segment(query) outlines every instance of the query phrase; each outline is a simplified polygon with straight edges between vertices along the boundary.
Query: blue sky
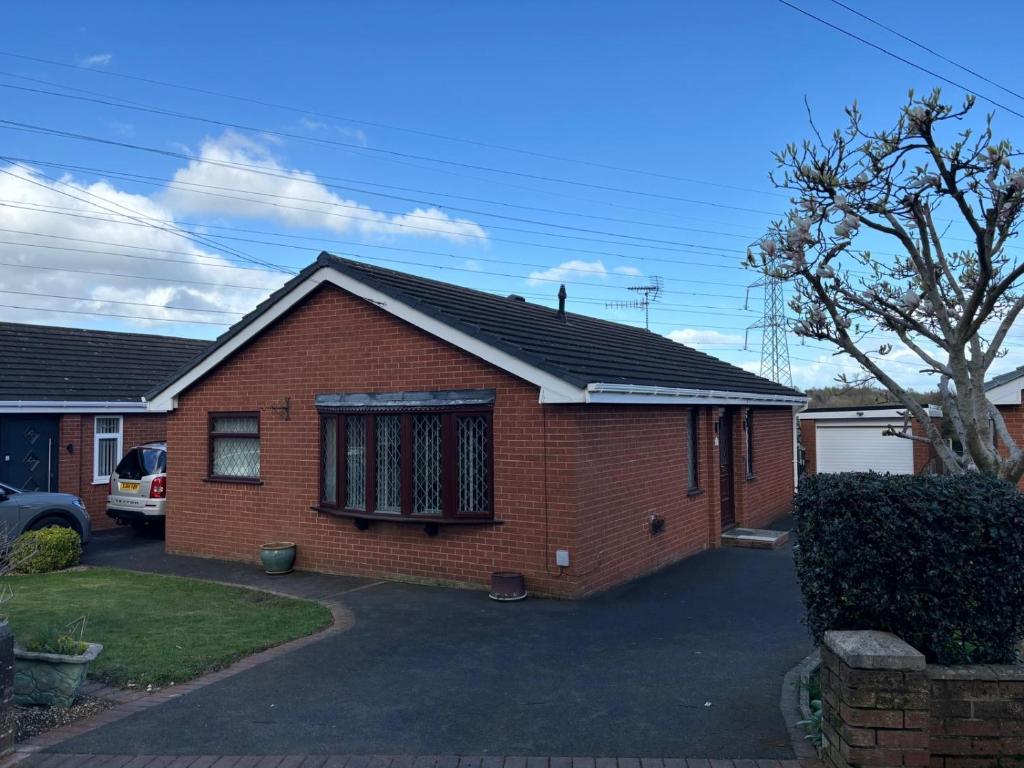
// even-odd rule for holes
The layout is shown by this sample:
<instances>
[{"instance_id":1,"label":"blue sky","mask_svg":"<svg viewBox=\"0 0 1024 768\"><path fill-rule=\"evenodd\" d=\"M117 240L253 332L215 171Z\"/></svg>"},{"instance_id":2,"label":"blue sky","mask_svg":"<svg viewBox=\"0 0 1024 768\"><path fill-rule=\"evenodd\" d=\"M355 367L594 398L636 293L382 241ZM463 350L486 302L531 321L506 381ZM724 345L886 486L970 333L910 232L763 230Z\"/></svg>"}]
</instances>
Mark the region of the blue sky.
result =
<instances>
[{"instance_id":1,"label":"blue sky","mask_svg":"<svg viewBox=\"0 0 1024 768\"><path fill-rule=\"evenodd\" d=\"M665 294L651 311L652 329L757 370L759 334L742 351L744 328L758 320L761 293L752 290L745 312L745 287L757 277L738 268L743 251L787 205L786 196L770 188L771 151L808 136L805 95L823 129L842 124L842 107L857 98L871 125L891 124L910 87L927 91L936 80L769 0L712 3L476 2L337 4L252 2L243 11L228 3L19 4L5 9L6 51L74 67L0 55L3 119L149 148L157 152L22 131L0 129L1 153L19 164L1 163L0 219L0 319L212 337L287 277L281 272L254 271L250 258L297 270L323 248L398 269L550 304L564 279L572 310L640 324L642 312L607 308L652 274L664 278ZM966 20L959 2L900 3L848 0L859 10L1012 88L1024 90L1016 60L1024 9L1015 3L980 3ZM1022 102L871 25L828 0L796 0L797 5L1024 112ZM802 346L794 337L790 350L797 385L827 384L844 365L819 345ZM21 88L121 102L261 129L252 131L17 89ZM300 108L287 110L117 76L128 75ZM997 133L1015 139L1024 120L1006 113L996 123ZM924 383L905 361L891 369L910 383ZM178 225L201 233L202 242L173 233ZM945 94L959 101L963 93L946 85Z\"/></svg>"}]
</instances>

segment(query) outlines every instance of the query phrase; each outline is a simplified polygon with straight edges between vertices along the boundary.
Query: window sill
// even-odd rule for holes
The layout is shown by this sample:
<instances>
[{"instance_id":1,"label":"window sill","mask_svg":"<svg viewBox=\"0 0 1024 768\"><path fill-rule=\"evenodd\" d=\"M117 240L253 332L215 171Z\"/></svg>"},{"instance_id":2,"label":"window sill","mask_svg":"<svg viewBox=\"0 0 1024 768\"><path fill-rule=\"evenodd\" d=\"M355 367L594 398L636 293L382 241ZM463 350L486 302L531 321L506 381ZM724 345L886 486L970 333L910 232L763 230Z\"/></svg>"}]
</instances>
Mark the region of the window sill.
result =
<instances>
[{"instance_id":1,"label":"window sill","mask_svg":"<svg viewBox=\"0 0 1024 768\"><path fill-rule=\"evenodd\" d=\"M687 494L688 497L696 497L704 494L704 489L699 487L693 488L688 489Z\"/></svg>"},{"instance_id":2,"label":"window sill","mask_svg":"<svg viewBox=\"0 0 1024 768\"><path fill-rule=\"evenodd\" d=\"M745 478L746 481L749 482L757 481L759 477L755 474L747 474Z\"/></svg>"},{"instance_id":3,"label":"window sill","mask_svg":"<svg viewBox=\"0 0 1024 768\"><path fill-rule=\"evenodd\" d=\"M505 521L492 518L445 518L441 517L431 518L424 516L389 515L369 513L339 508L326 507L317 505L309 507L313 511L322 514L351 519L365 524L363 528L370 523L380 522L406 524L416 524L433 527L444 526L491 526L502 525Z\"/></svg>"},{"instance_id":4,"label":"window sill","mask_svg":"<svg viewBox=\"0 0 1024 768\"><path fill-rule=\"evenodd\" d=\"M248 485L262 485L263 481L258 478L224 477L216 476L209 476L202 478L202 482Z\"/></svg>"},{"instance_id":5,"label":"window sill","mask_svg":"<svg viewBox=\"0 0 1024 768\"><path fill-rule=\"evenodd\" d=\"M94 486L109 485L110 481L109 477L105 478L94 478L91 484Z\"/></svg>"}]
</instances>

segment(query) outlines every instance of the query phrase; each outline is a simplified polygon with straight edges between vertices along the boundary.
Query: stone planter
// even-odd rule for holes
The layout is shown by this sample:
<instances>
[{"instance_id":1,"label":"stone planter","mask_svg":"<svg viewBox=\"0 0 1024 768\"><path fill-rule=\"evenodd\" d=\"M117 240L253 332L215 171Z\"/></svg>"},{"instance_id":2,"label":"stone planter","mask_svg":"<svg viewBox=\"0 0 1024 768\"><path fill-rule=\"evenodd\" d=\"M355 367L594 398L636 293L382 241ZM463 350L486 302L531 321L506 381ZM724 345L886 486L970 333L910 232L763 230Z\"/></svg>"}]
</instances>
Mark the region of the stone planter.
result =
<instances>
[{"instance_id":1,"label":"stone planter","mask_svg":"<svg viewBox=\"0 0 1024 768\"><path fill-rule=\"evenodd\" d=\"M89 664L98 656L102 649L102 645L89 643L84 653L77 655L68 655L27 651L14 647L14 703L20 705L36 705L70 707L77 697L86 676Z\"/></svg>"},{"instance_id":2,"label":"stone planter","mask_svg":"<svg viewBox=\"0 0 1024 768\"><path fill-rule=\"evenodd\" d=\"M290 573L293 569L296 553L296 544L292 542L275 542L262 545L260 549L261 560L266 573L272 575L281 575Z\"/></svg>"}]
</instances>

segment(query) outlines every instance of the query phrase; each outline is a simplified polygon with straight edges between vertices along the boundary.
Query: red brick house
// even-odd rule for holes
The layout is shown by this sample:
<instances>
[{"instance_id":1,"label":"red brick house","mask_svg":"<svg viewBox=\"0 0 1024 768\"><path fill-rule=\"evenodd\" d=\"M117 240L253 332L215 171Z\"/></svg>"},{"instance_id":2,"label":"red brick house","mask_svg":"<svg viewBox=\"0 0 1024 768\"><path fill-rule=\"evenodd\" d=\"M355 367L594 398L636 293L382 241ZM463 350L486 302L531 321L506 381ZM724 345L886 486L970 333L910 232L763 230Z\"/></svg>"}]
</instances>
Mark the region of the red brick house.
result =
<instances>
[{"instance_id":1,"label":"red brick house","mask_svg":"<svg viewBox=\"0 0 1024 768\"><path fill-rule=\"evenodd\" d=\"M822 407L803 410L799 415L800 438L804 453L804 473L809 474L858 471L872 471L897 474L918 474L942 471L936 452L930 443L883 434L890 428L903 429L907 409L897 403L867 406ZM926 432L920 423L911 419L911 435L924 438ZM933 406L925 406L930 417L940 419L942 415L941 409Z\"/></svg>"},{"instance_id":2,"label":"red brick house","mask_svg":"<svg viewBox=\"0 0 1024 768\"><path fill-rule=\"evenodd\" d=\"M166 544L170 552L252 561L263 543L284 539L298 543L298 567L329 572L481 585L498 569L523 572L530 591L573 597L595 592L717 545L723 527L765 525L789 512L795 477L795 411L805 403L804 395L647 331L388 270L324 254L220 338L185 370L147 397L151 409L168 411L169 501Z\"/></svg>"},{"instance_id":3,"label":"red brick house","mask_svg":"<svg viewBox=\"0 0 1024 768\"><path fill-rule=\"evenodd\" d=\"M84 499L94 530L115 525L105 514L109 475L126 448L136 444L164 439L166 414L148 412L142 395L208 346L211 342L145 334L123 333L0 322L0 482L27 489L71 493Z\"/></svg>"},{"instance_id":4,"label":"red brick house","mask_svg":"<svg viewBox=\"0 0 1024 768\"><path fill-rule=\"evenodd\" d=\"M1024 401L1021 396L1024 391L1024 367L1020 367L1009 372L994 377L985 384L986 396L998 409L1003 417L1009 432L1019 446L1024 446ZM1018 487L1024 490L1024 478L1018 483Z\"/></svg>"}]
</instances>

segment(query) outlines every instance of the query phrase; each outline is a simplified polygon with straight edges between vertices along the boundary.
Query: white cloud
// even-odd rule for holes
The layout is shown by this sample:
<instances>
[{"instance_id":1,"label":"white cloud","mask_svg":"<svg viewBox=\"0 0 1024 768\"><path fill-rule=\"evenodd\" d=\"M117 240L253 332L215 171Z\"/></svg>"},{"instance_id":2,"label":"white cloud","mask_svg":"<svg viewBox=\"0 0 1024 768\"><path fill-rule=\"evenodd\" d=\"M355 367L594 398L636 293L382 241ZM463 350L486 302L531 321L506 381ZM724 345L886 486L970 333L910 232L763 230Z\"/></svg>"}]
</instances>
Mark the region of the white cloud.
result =
<instances>
[{"instance_id":1,"label":"white cloud","mask_svg":"<svg viewBox=\"0 0 1024 768\"><path fill-rule=\"evenodd\" d=\"M617 266L613 271L619 274L638 277L643 274L639 268L632 266Z\"/></svg>"},{"instance_id":2,"label":"white cloud","mask_svg":"<svg viewBox=\"0 0 1024 768\"><path fill-rule=\"evenodd\" d=\"M96 67L103 67L109 65L113 58L113 54L109 53L98 53L79 59L78 64L83 67L89 68Z\"/></svg>"},{"instance_id":3,"label":"white cloud","mask_svg":"<svg viewBox=\"0 0 1024 768\"><path fill-rule=\"evenodd\" d=\"M400 236L443 239L458 243L486 241L487 236L482 227L471 220L451 217L435 207L418 207L408 213L387 214L333 193L311 172L285 168L272 155L265 144L228 131L218 139L206 139L201 148L199 157L210 162L192 161L174 174L173 182L184 186L168 187L161 195L162 202L177 213L227 216L267 220L295 228L328 230L332 232L382 238ZM234 164L256 166L259 170L238 167ZM188 185L226 188L230 191Z\"/></svg>"},{"instance_id":4,"label":"white cloud","mask_svg":"<svg viewBox=\"0 0 1024 768\"><path fill-rule=\"evenodd\" d=\"M571 278L596 276L603 279L607 277L608 271L602 261L589 262L581 260L570 260L557 266L542 270L531 272L526 280L529 284L534 285L545 282L566 280Z\"/></svg>"},{"instance_id":5,"label":"white cloud","mask_svg":"<svg viewBox=\"0 0 1024 768\"><path fill-rule=\"evenodd\" d=\"M287 278L286 274L227 268L230 263L213 249L203 248L173 232L173 224L162 224L163 229L137 225L128 217L101 211L98 207L136 212L135 219L173 220L171 212L154 199L123 192L104 182L82 184L66 176L61 186L15 165L8 169L18 177L0 173L0 199L25 207L0 206L0 230L0 241L0 291L19 291L15 294L0 292L0 303L10 305L0 309L5 320L71 326L118 326L129 329L212 336L224 331L226 326L160 322L158 318L234 322ZM76 312L135 315L143 319L105 320ZM167 305L209 311L205 314L167 309ZM255 291L223 284L255 286ZM76 200L60 192L69 193L84 200ZM124 253L147 258L125 258Z\"/></svg>"},{"instance_id":6,"label":"white cloud","mask_svg":"<svg viewBox=\"0 0 1024 768\"><path fill-rule=\"evenodd\" d=\"M742 346L744 340L742 335L722 333L714 330L696 329L675 329L665 335L672 340L696 348L712 345L717 348L723 345L734 345L738 347Z\"/></svg>"}]
</instances>

